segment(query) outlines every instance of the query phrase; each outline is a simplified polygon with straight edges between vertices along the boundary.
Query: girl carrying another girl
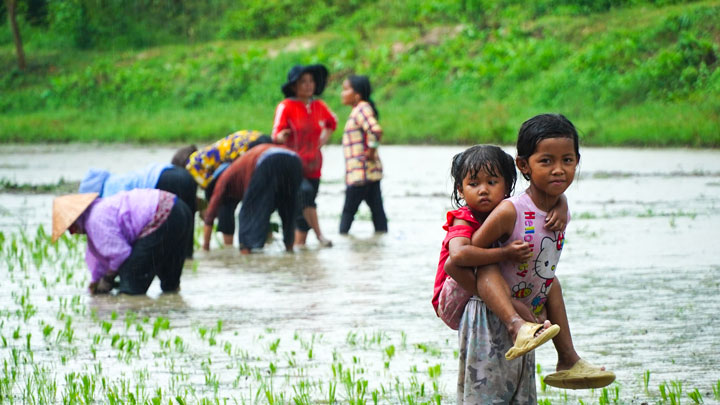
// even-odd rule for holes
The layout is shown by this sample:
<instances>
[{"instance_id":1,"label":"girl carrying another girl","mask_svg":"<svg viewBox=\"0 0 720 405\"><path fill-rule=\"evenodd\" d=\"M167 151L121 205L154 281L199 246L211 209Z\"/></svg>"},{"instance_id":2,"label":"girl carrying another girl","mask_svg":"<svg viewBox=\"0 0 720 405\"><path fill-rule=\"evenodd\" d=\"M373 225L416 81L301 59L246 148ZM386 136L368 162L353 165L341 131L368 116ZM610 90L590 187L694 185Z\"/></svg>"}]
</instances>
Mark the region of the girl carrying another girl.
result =
<instances>
[{"instance_id":1,"label":"girl carrying another girl","mask_svg":"<svg viewBox=\"0 0 720 405\"><path fill-rule=\"evenodd\" d=\"M379 115L374 103L370 98L371 88L368 76L350 75L342 84L341 100L344 105L348 105L353 107L345 126L342 141L346 172L345 178L346 184L346 195L339 228L340 234L347 234L361 202L365 200L371 211L375 232L387 232L387 220L383 205L380 183L382 176L382 165L377 152L382 133L382 129L378 123Z\"/></svg>"},{"instance_id":2,"label":"girl carrying another girl","mask_svg":"<svg viewBox=\"0 0 720 405\"><path fill-rule=\"evenodd\" d=\"M455 264L449 258L462 262L466 255L473 255L467 259L478 265L493 264L505 259L519 262L527 260L531 254L529 246L520 240L504 248L480 249L470 245L470 238L496 206L512 194L516 180L516 171L512 157L496 146L488 145L476 145L454 156L451 169L454 184L452 196L454 205L459 208L446 213L447 220L443 227L447 232L441 248L440 258L436 274L432 303L438 316L452 329L457 330L466 306L475 289L473 276L471 267L455 270ZM464 271L460 275L469 277L464 288L445 272L457 272Z\"/></svg>"},{"instance_id":3,"label":"girl carrying another girl","mask_svg":"<svg viewBox=\"0 0 720 405\"><path fill-rule=\"evenodd\" d=\"M577 131L571 122L560 114L542 114L529 119L520 128L517 144L517 167L530 184L524 192L501 203L487 217L482 227L473 233L471 240L473 246L488 247L498 241L502 250L522 240L531 248L531 258L520 262L504 259L500 261L500 268L494 265L477 268L475 276L466 267L480 264L469 254L451 256L444 269L466 289L475 293L466 306L459 331L460 359L458 386L458 403L536 403L534 355L531 351L555 334L554 343L558 356L557 372L544 378L548 385L564 388L600 388L615 380L614 374L581 359L574 349L560 286L555 273L564 240L564 232L548 225L564 224L570 216L551 210L565 204L564 192L572 183L580 156Z\"/></svg>"}]
</instances>

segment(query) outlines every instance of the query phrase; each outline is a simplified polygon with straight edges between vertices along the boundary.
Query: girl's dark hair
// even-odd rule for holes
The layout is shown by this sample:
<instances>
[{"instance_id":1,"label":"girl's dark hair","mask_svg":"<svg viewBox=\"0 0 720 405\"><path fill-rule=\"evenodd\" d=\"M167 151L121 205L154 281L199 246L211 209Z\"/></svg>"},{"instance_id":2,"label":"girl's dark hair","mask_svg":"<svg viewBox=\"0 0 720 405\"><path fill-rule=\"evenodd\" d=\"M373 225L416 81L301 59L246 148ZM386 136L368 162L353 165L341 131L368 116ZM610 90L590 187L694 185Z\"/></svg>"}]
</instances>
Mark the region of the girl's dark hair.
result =
<instances>
[{"instance_id":1,"label":"girl's dark hair","mask_svg":"<svg viewBox=\"0 0 720 405\"><path fill-rule=\"evenodd\" d=\"M538 143L544 139L555 138L569 138L573 140L574 146L574 150L579 161L580 156L579 149L579 139L577 131L574 125L563 114L541 114L533 117L524 122L519 130L517 144L517 157L523 159L528 159L535 151ZM529 176L523 174L524 179L529 180Z\"/></svg>"},{"instance_id":2,"label":"girl's dark hair","mask_svg":"<svg viewBox=\"0 0 720 405\"><path fill-rule=\"evenodd\" d=\"M454 206L458 207L463 206L458 190L462 188L463 180L469 175L474 178L481 170L492 176L504 177L506 188L506 197L510 197L514 189L517 177L514 160L512 156L503 151L500 147L492 145L475 145L460 153L454 156L452 161L451 174L454 181L452 197Z\"/></svg>"},{"instance_id":3,"label":"girl's dark hair","mask_svg":"<svg viewBox=\"0 0 720 405\"><path fill-rule=\"evenodd\" d=\"M177 151L172 158L171 162L174 166L185 167L191 154L198 150L195 145L188 145L177 150Z\"/></svg>"},{"instance_id":4,"label":"girl's dark hair","mask_svg":"<svg viewBox=\"0 0 720 405\"><path fill-rule=\"evenodd\" d=\"M360 95L361 99L368 102L371 106L375 114L376 119L379 120L379 113L376 107L374 101L370 97L372 90L368 76L362 75L348 75L348 81L353 90Z\"/></svg>"}]
</instances>

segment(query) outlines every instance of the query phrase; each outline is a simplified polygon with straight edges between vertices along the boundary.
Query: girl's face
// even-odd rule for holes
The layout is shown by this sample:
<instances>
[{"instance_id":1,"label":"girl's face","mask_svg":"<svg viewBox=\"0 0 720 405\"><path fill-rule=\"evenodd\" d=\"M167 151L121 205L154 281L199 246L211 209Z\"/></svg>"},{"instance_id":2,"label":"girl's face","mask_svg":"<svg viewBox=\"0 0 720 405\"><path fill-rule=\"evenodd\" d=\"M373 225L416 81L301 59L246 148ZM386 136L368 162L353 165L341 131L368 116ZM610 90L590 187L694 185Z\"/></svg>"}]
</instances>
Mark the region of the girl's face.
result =
<instances>
[{"instance_id":1,"label":"girl's face","mask_svg":"<svg viewBox=\"0 0 720 405\"><path fill-rule=\"evenodd\" d=\"M486 216L505 198L507 189L505 179L501 176L493 176L487 173L481 169L473 178L469 172L462 182L462 187L457 193L464 199L468 207L474 212Z\"/></svg>"},{"instance_id":2,"label":"girl's face","mask_svg":"<svg viewBox=\"0 0 720 405\"><path fill-rule=\"evenodd\" d=\"M353 106L357 105L361 98L359 94L353 89L348 79L343 81L341 95L341 101L343 105Z\"/></svg>"},{"instance_id":3,"label":"girl's face","mask_svg":"<svg viewBox=\"0 0 720 405\"><path fill-rule=\"evenodd\" d=\"M310 99L314 95L315 89L315 82L313 77L311 73L304 73L296 83L294 84L295 94L297 98L304 100Z\"/></svg>"},{"instance_id":4,"label":"girl's face","mask_svg":"<svg viewBox=\"0 0 720 405\"><path fill-rule=\"evenodd\" d=\"M530 176L531 187L551 197L558 197L568 188L574 179L576 169L579 159L575 152L573 139L564 137L542 139L537 145L535 150L528 159L518 159L517 164L520 171L524 174Z\"/></svg>"}]
</instances>

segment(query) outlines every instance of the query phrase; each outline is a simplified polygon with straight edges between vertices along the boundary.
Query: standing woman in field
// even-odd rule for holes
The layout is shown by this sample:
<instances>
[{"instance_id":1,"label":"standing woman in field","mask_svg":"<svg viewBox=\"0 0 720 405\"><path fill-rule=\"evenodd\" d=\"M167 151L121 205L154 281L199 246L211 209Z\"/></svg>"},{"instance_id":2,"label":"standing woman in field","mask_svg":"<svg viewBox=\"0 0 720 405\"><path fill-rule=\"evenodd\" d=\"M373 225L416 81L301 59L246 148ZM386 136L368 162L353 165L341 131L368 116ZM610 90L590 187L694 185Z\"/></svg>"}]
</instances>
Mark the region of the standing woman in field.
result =
<instances>
[{"instance_id":1,"label":"standing woman in field","mask_svg":"<svg viewBox=\"0 0 720 405\"><path fill-rule=\"evenodd\" d=\"M281 88L286 98L277 106L272 132L272 138L275 143L284 144L298 154L302 162L303 178L300 188L300 204L301 210L296 223L295 245L305 246L308 230L313 229L321 246L332 247L331 241L325 238L320 229L315 202L319 187L322 164L322 156L320 148L326 143L337 125L337 118L322 100L313 98L322 94L327 81L328 71L324 66L318 64L305 66L297 65L290 70L287 76L287 81Z\"/></svg>"},{"instance_id":2,"label":"standing woman in field","mask_svg":"<svg viewBox=\"0 0 720 405\"><path fill-rule=\"evenodd\" d=\"M364 199L371 211L373 224L376 232L387 232L387 219L384 210L380 186L380 181L382 177L382 166L377 151L382 135L382 129L378 123L379 115L376 106L370 97L371 87L368 77L361 75L351 75L342 83L341 102L345 105L353 107L345 126L342 140L344 157L346 162L346 195L339 229L340 235L348 233L360 204Z\"/></svg>"}]
</instances>

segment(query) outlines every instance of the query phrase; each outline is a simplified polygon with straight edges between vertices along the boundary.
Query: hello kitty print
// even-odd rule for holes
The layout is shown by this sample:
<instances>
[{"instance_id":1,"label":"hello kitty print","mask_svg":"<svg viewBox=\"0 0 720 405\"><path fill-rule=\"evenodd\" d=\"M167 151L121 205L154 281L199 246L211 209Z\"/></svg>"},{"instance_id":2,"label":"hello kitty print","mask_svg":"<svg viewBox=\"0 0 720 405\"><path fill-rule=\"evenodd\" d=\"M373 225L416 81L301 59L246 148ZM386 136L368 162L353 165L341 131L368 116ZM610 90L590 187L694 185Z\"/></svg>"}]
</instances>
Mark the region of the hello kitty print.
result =
<instances>
[{"instance_id":1,"label":"hello kitty print","mask_svg":"<svg viewBox=\"0 0 720 405\"><path fill-rule=\"evenodd\" d=\"M533 252L533 256L529 261L522 263L502 262L501 267L503 275L511 289L511 293L514 299L519 299L530 307L535 314L542 311L552 284L555 278L555 274L564 243L564 233L547 231L544 226L547 213L538 209L526 193L508 199L515 207L517 217L512 235L502 245L506 245L516 240L523 240L529 244Z\"/></svg>"}]
</instances>

